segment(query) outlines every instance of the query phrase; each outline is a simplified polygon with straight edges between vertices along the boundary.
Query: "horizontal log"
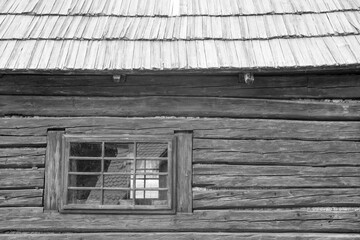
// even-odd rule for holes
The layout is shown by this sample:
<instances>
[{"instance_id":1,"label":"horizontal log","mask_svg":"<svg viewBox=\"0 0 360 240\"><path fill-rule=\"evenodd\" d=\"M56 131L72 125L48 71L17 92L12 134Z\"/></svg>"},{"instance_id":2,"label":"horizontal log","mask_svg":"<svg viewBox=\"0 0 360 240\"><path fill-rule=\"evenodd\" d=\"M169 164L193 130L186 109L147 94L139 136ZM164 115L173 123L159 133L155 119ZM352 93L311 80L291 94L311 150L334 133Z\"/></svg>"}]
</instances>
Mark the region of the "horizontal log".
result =
<instances>
[{"instance_id":1,"label":"horizontal log","mask_svg":"<svg viewBox=\"0 0 360 240\"><path fill-rule=\"evenodd\" d=\"M0 169L0 189L19 188L43 188L44 184L44 169Z\"/></svg>"},{"instance_id":2,"label":"horizontal log","mask_svg":"<svg viewBox=\"0 0 360 240\"><path fill-rule=\"evenodd\" d=\"M194 136L197 138L206 138L249 139L286 139L309 140L358 140L360 136L359 132L360 128L360 122L356 121L352 122L338 121L302 121L284 120L240 119L218 119L214 120L207 120L202 122L205 126L195 132Z\"/></svg>"},{"instance_id":3,"label":"horizontal log","mask_svg":"<svg viewBox=\"0 0 360 240\"><path fill-rule=\"evenodd\" d=\"M45 147L46 140L46 136L1 136L0 143L0 145L7 147L35 147L33 146L40 147ZM16 134L15 130L13 134Z\"/></svg>"},{"instance_id":4,"label":"horizontal log","mask_svg":"<svg viewBox=\"0 0 360 240\"><path fill-rule=\"evenodd\" d=\"M119 83L113 82L112 75L102 76L92 76L80 75L76 76L44 75L7 75L3 76L0 82L0 94L12 94L54 96L52 95L77 96L152 96L156 95L163 96L215 96L238 97L265 98L339 98L343 99L360 97L360 85L359 83L360 75L324 75L290 76L255 76L255 81L252 85L248 85L242 80L239 81L239 75L231 75L145 75L128 75L126 82Z\"/></svg>"},{"instance_id":5,"label":"horizontal log","mask_svg":"<svg viewBox=\"0 0 360 240\"><path fill-rule=\"evenodd\" d=\"M253 139L282 139L327 140L360 140L360 121L354 121L349 122L341 121L304 121L282 120L242 119L222 119L160 118L129 118L107 117L56 118L51 117L21 118L16 116L11 118L0 118L0 145L17 145L46 144L47 129L58 128L65 128L67 133L104 134L171 134L176 130L194 130L194 138L201 138Z\"/></svg>"},{"instance_id":6,"label":"horizontal log","mask_svg":"<svg viewBox=\"0 0 360 240\"><path fill-rule=\"evenodd\" d=\"M286 152L290 153L293 152L312 152L316 153L319 152L324 153L331 152L354 153L360 153L360 143L356 141L311 141L289 140L236 140L202 139L194 139L194 149L210 149L215 151L218 150L236 151L253 152L263 153Z\"/></svg>"},{"instance_id":7,"label":"horizontal log","mask_svg":"<svg viewBox=\"0 0 360 240\"><path fill-rule=\"evenodd\" d=\"M193 170L195 175L208 175L221 174L225 176L232 176L236 175L247 176L304 176L302 175L319 177L324 176L329 176L334 177L341 176L356 177L360 176L360 167L320 167L298 166L258 166L236 165L210 164L194 164Z\"/></svg>"},{"instance_id":8,"label":"horizontal log","mask_svg":"<svg viewBox=\"0 0 360 240\"><path fill-rule=\"evenodd\" d=\"M44 167L45 155L45 148L0 148L0 168L10 168L35 167Z\"/></svg>"},{"instance_id":9,"label":"horizontal log","mask_svg":"<svg viewBox=\"0 0 360 240\"><path fill-rule=\"evenodd\" d=\"M135 231L204 231L208 232L212 231L216 232L220 231L224 232L229 231L233 232L237 231L244 232L254 231L267 232L307 232L360 233L360 220L359 216L360 212L356 209L337 210L327 209L297 210L198 210L190 214L164 215L127 215L77 214L44 213L42 208L0 208L0 232L9 231L24 231L81 232L124 231L128 232Z\"/></svg>"},{"instance_id":10,"label":"horizontal log","mask_svg":"<svg viewBox=\"0 0 360 240\"><path fill-rule=\"evenodd\" d=\"M206 239L219 240L262 240L266 239L275 240L360 240L360 234L342 234L320 233L200 233L196 232L178 233L159 233L147 232L145 233L61 233L53 234L55 233L29 234L24 233L12 234L1 234L0 238L6 240L46 240L50 239L57 240L67 240L71 239L76 240L81 240L85 239L90 240L96 240L100 239L107 240L116 240L120 239L135 240L146 240L150 239L157 240L166 240L170 239L175 240L202 240Z\"/></svg>"},{"instance_id":11,"label":"horizontal log","mask_svg":"<svg viewBox=\"0 0 360 240\"><path fill-rule=\"evenodd\" d=\"M332 152L328 153L316 152L288 152L260 153L251 153L237 151L229 152L225 150L211 151L213 150L194 150L193 155L194 153L193 163L212 163L237 164L260 165L262 164L267 165L286 165L309 166L334 166L338 165L345 166L360 166L360 153L356 153Z\"/></svg>"},{"instance_id":12,"label":"horizontal log","mask_svg":"<svg viewBox=\"0 0 360 240\"><path fill-rule=\"evenodd\" d=\"M193 167L193 186L202 186L212 188L246 188L253 187L257 188L262 187L290 187L294 188L303 187L309 188L320 187L324 188L327 187L360 187L360 167L319 167L297 166L256 166L234 165L226 165L216 164L212 165L208 164L195 164Z\"/></svg>"},{"instance_id":13,"label":"horizontal log","mask_svg":"<svg viewBox=\"0 0 360 240\"><path fill-rule=\"evenodd\" d=\"M4 95L0 97L0 116L13 115L36 116L105 116L142 117L165 116L198 117L222 117L255 118L290 119L313 120L360 120L360 103L357 101L347 102L343 101L337 102L329 102L302 100L293 101L289 100L240 99L239 98L195 97L167 97L163 96L143 97L70 97L48 96L8 96Z\"/></svg>"},{"instance_id":14,"label":"horizontal log","mask_svg":"<svg viewBox=\"0 0 360 240\"><path fill-rule=\"evenodd\" d=\"M321 207L360 206L360 188L338 189L259 189L247 189L245 190L229 189L222 190L220 189L193 188L193 203L194 209L224 209L265 207Z\"/></svg>"},{"instance_id":15,"label":"horizontal log","mask_svg":"<svg viewBox=\"0 0 360 240\"><path fill-rule=\"evenodd\" d=\"M0 190L0 207L38 207L42 206L43 190L41 189L25 189L23 190Z\"/></svg>"},{"instance_id":16,"label":"horizontal log","mask_svg":"<svg viewBox=\"0 0 360 240\"><path fill-rule=\"evenodd\" d=\"M359 87L360 85L359 81L360 79L360 75L358 74L350 74L346 75L342 74L338 75L333 74L335 75L309 75L308 78L308 87L316 89L314 88L327 89L334 88L349 87L347 88L355 87Z\"/></svg>"},{"instance_id":17,"label":"horizontal log","mask_svg":"<svg viewBox=\"0 0 360 240\"><path fill-rule=\"evenodd\" d=\"M239 164L248 164L252 165L256 164L275 165L298 165L321 166L348 165L360 166L360 142L344 141L311 141L289 140L236 140L202 139L194 139L194 163L216 163Z\"/></svg>"}]
</instances>

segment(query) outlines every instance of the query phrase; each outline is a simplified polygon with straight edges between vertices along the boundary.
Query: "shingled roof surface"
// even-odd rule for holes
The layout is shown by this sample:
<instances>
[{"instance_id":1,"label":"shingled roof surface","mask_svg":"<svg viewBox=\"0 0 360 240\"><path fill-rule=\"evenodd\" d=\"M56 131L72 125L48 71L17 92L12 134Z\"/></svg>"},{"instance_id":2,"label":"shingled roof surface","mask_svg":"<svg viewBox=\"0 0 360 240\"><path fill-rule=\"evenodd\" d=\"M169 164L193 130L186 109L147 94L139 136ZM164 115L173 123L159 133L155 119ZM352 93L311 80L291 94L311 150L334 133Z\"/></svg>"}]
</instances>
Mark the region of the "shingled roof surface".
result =
<instances>
[{"instance_id":1,"label":"shingled roof surface","mask_svg":"<svg viewBox=\"0 0 360 240\"><path fill-rule=\"evenodd\" d=\"M0 70L5 71L52 70L119 70L124 71L151 70L207 70L286 69L352 67L360 67L360 0L165 0L1 0L0 5Z\"/></svg>"}]
</instances>

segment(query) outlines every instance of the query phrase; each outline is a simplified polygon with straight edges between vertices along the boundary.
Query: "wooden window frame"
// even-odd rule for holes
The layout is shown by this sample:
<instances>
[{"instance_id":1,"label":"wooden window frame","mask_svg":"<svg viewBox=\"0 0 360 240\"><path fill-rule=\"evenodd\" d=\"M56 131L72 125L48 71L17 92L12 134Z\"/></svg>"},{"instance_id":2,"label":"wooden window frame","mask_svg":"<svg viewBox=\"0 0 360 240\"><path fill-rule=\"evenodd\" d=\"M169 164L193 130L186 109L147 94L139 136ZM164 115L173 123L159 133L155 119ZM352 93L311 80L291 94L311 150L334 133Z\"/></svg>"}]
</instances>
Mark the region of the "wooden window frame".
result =
<instances>
[{"instance_id":1,"label":"wooden window frame","mask_svg":"<svg viewBox=\"0 0 360 240\"><path fill-rule=\"evenodd\" d=\"M164 214L187 213L192 213L192 131L177 131L170 135L106 135L84 134L65 134L65 130L48 131L45 173L44 211L58 211L61 213L80 213L131 214ZM169 150L171 150L171 157L168 164L172 164L168 169L171 180L169 182L170 193L171 197L168 197L169 206L165 209L156 209L149 205L150 208L136 209L114 208L113 205L100 205L92 207L82 207L76 204L73 206L66 204L64 191L66 184L64 176L67 176L65 171L66 155L66 145L69 139L75 139L92 142L95 140L106 142L127 142L132 141L162 143L167 142Z\"/></svg>"}]
</instances>

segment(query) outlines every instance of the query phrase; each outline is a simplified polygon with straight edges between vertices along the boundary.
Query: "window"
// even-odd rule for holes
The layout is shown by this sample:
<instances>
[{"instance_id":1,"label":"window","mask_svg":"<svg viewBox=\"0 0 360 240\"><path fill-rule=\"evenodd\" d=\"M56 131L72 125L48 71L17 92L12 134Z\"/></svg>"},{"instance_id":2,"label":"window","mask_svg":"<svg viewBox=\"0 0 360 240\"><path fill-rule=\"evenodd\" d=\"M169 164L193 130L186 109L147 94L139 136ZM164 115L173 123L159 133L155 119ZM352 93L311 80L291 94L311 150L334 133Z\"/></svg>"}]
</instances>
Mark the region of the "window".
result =
<instances>
[{"instance_id":1,"label":"window","mask_svg":"<svg viewBox=\"0 0 360 240\"><path fill-rule=\"evenodd\" d=\"M159 136L99 135L73 135L55 131L48 133L47 160L46 158L44 209L57 210L64 213L119 213L123 214L142 213L161 213L161 214L192 211L191 177L188 170L191 166L191 151L192 145L187 144L182 134ZM181 189L180 192L176 193L176 189ZM179 158L181 163L176 163Z\"/></svg>"},{"instance_id":2,"label":"window","mask_svg":"<svg viewBox=\"0 0 360 240\"><path fill-rule=\"evenodd\" d=\"M132 210L130 211L143 210L172 210L173 170L172 166L175 160L172 156L172 137L152 137L98 136L87 136L65 135L63 137L64 144L63 161L63 194L61 206L62 210L89 209Z\"/></svg>"}]
</instances>

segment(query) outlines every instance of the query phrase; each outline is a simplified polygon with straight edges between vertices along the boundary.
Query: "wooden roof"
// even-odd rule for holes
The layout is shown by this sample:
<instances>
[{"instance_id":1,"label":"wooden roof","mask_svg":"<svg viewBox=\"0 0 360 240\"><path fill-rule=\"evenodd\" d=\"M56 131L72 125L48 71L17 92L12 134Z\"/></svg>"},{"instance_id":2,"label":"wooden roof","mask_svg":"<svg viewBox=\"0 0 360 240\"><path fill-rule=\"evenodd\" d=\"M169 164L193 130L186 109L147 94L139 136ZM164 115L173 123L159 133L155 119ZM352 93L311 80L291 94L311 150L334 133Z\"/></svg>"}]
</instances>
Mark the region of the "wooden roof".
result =
<instances>
[{"instance_id":1,"label":"wooden roof","mask_svg":"<svg viewBox=\"0 0 360 240\"><path fill-rule=\"evenodd\" d=\"M16 0L2 0L0 6L0 71L56 70L117 70L122 71L145 70L258 70L356 67L360 67L360 0L174 0Z\"/></svg>"}]
</instances>

